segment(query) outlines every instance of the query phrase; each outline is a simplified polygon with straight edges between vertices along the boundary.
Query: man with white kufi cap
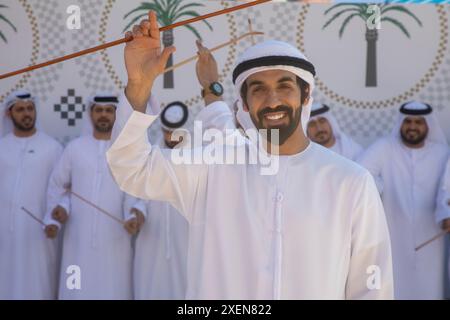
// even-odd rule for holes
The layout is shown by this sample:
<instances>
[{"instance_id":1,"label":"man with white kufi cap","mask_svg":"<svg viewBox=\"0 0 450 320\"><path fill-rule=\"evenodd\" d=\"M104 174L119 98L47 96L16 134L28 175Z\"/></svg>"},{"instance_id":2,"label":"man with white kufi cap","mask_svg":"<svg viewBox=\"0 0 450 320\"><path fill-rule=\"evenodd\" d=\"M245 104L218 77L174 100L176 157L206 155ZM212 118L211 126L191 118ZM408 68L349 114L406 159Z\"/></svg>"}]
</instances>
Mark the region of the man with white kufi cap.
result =
<instances>
[{"instance_id":1,"label":"man with white kufi cap","mask_svg":"<svg viewBox=\"0 0 450 320\"><path fill-rule=\"evenodd\" d=\"M321 145L351 160L355 160L362 152L363 148L357 143L342 131L336 119L331 112L330 108L326 105L319 103L315 103L312 107L311 118L308 124L307 132L309 137L312 141Z\"/></svg>"},{"instance_id":2,"label":"man with white kufi cap","mask_svg":"<svg viewBox=\"0 0 450 320\"><path fill-rule=\"evenodd\" d=\"M0 111L0 299L56 299L57 270L56 241L47 238L40 224L25 212L22 208L26 209L38 219L43 220L46 212L46 192L51 171L62 153L62 146L55 140L36 128L37 110L36 98L30 93L21 89L11 94L6 100Z\"/></svg>"},{"instance_id":3,"label":"man with white kufi cap","mask_svg":"<svg viewBox=\"0 0 450 320\"><path fill-rule=\"evenodd\" d=\"M131 206L137 201L120 190L113 179L107 165L105 153L111 144L110 137L115 120L116 108L119 102L116 96L109 94L99 94L88 100L88 107L82 135L68 144L51 176L49 186L48 215L58 221L47 226L57 231L65 223L60 279L59 299L132 299L132 257L131 238L132 228L128 223L123 226L97 209L93 205L97 206L122 221L129 218ZM78 280L71 280L73 275L72 265L79 266L81 274ZM67 192L68 188L91 203L87 203L76 196ZM70 199L69 203L62 200L68 195Z\"/></svg>"},{"instance_id":4,"label":"man with white kufi cap","mask_svg":"<svg viewBox=\"0 0 450 320\"><path fill-rule=\"evenodd\" d=\"M314 85L314 66L295 48L280 41L268 41L250 48L243 54L232 75L237 91L241 93L241 107L257 129L279 129L279 151L281 156L270 155L280 166L268 175L262 175L261 164L237 164L173 163L170 154L148 142L146 130L158 117L144 113L154 80L161 73L168 57L175 49L167 48L161 54L158 28L155 13L150 12L150 21L144 21L134 28L134 40L126 48L126 60L129 80L122 106L130 112L122 132L107 153L108 161L113 174L120 187L133 195L148 199L169 201L189 222L189 242L187 299L335 299L392 298L392 288L390 247L387 227L381 202L372 178L366 170L320 146L310 143L305 134L312 100L311 95ZM230 123L234 123L230 109L223 101L217 101L204 108L206 113L228 114ZM367 270L375 265L382 270L373 288ZM252 139L239 148L257 148Z\"/></svg>"},{"instance_id":5,"label":"man with white kufi cap","mask_svg":"<svg viewBox=\"0 0 450 320\"><path fill-rule=\"evenodd\" d=\"M398 118L390 136L382 138L369 147L359 160L373 175L377 182L386 212L392 244L395 291L395 299L442 299L444 288L444 243L442 238L433 242L416 252L415 248L438 233L440 229L434 216L438 186L448 155L448 146L444 135L430 106L421 102L413 101L403 104L400 108Z\"/></svg>"}]
</instances>

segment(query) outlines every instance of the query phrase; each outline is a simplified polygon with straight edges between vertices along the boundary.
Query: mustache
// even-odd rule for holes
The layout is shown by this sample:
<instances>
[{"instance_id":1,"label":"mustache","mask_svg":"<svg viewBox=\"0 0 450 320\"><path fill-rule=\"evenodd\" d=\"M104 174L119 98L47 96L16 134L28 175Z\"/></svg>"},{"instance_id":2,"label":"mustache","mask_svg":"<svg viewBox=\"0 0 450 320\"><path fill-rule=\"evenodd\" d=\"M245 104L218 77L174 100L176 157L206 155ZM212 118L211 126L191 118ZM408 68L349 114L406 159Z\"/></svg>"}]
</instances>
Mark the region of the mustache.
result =
<instances>
[{"instance_id":1,"label":"mustache","mask_svg":"<svg viewBox=\"0 0 450 320\"><path fill-rule=\"evenodd\" d=\"M27 116L23 118L22 117L22 121L26 121L27 120L32 121L33 120L32 117Z\"/></svg>"},{"instance_id":2,"label":"mustache","mask_svg":"<svg viewBox=\"0 0 450 320\"><path fill-rule=\"evenodd\" d=\"M315 136L317 137L323 134L324 135L328 133L325 131L319 131L318 134L317 132Z\"/></svg>"},{"instance_id":3,"label":"mustache","mask_svg":"<svg viewBox=\"0 0 450 320\"><path fill-rule=\"evenodd\" d=\"M275 108L267 107L263 109L258 112L258 116L261 120L266 114L280 112L284 112L288 113L289 116L292 116L293 112L293 108L289 107L285 105L280 105Z\"/></svg>"},{"instance_id":4,"label":"mustache","mask_svg":"<svg viewBox=\"0 0 450 320\"><path fill-rule=\"evenodd\" d=\"M107 118L100 118L96 121L99 122L112 122Z\"/></svg>"}]
</instances>

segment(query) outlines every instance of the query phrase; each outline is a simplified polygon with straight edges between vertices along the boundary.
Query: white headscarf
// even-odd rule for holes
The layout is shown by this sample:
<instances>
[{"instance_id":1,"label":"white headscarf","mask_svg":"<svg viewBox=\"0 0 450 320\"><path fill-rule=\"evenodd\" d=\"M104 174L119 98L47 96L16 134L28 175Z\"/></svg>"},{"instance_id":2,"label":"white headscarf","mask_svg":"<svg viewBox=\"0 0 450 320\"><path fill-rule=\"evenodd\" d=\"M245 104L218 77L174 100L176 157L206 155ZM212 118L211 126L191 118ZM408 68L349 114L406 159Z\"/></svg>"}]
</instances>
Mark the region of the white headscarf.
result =
<instances>
[{"instance_id":1,"label":"white headscarf","mask_svg":"<svg viewBox=\"0 0 450 320\"><path fill-rule=\"evenodd\" d=\"M348 158L353 159L361 152L361 147L355 142L346 134L342 131L336 119L327 105L320 103L313 103L311 111L311 116L310 121L322 117L328 120L333 131L333 134L339 144L340 148L340 153Z\"/></svg>"},{"instance_id":2,"label":"white headscarf","mask_svg":"<svg viewBox=\"0 0 450 320\"><path fill-rule=\"evenodd\" d=\"M87 102L87 106L82 124L82 136L92 136L94 133L94 129L90 115L91 108L95 105L116 105L116 109L119 104L119 101L117 96L113 94L109 93L100 93L90 97Z\"/></svg>"},{"instance_id":3,"label":"white headscarf","mask_svg":"<svg viewBox=\"0 0 450 320\"><path fill-rule=\"evenodd\" d=\"M37 111L37 99L29 92L25 90L21 89L13 92L7 97L4 103L0 109L0 138L1 138L13 132L14 127L11 119L7 116L7 112L9 108L19 101L30 101L34 103L36 109ZM36 128L37 126L37 118L36 120Z\"/></svg>"},{"instance_id":4,"label":"white headscarf","mask_svg":"<svg viewBox=\"0 0 450 320\"><path fill-rule=\"evenodd\" d=\"M338 123L336 119L331 112L329 107L328 106L321 103L314 103L312 106L311 110L311 114L310 121L318 119L320 117L327 119L331 126L334 134L335 138L340 138L343 136L343 132L342 132Z\"/></svg>"},{"instance_id":5,"label":"white headscarf","mask_svg":"<svg viewBox=\"0 0 450 320\"><path fill-rule=\"evenodd\" d=\"M303 106L301 117L302 125L303 129L306 135L306 127L309 120L311 110L311 106L313 102L312 94L315 86L314 79L315 74L314 67L298 49L288 43L274 40L268 40L251 47L244 52L238 60L237 65L233 73L233 81L239 97L236 117L245 131L255 127L248 112L243 110L243 102L240 93L243 83L252 75L261 71L276 70L286 70L296 75L310 85L310 99L307 105Z\"/></svg>"},{"instance_id":6,"label":"white headscarf","mask_svg":"<svg viewBox=\"0 0 450 320\"><path fill-rule=\"evenodd\" d=\"M434 111L430 105L420 102L416 101L412 101L404 104L400 107L399 114L395 124L391 132L391 136L397 139L401 140L400 130L403 122L406 117L415 115L424 117L427 123L429 129L428 134L426 140L438 143L447 145L447 140L444 133L441 128L435 116L432 111Z\"/></svg>"}]
</instances>

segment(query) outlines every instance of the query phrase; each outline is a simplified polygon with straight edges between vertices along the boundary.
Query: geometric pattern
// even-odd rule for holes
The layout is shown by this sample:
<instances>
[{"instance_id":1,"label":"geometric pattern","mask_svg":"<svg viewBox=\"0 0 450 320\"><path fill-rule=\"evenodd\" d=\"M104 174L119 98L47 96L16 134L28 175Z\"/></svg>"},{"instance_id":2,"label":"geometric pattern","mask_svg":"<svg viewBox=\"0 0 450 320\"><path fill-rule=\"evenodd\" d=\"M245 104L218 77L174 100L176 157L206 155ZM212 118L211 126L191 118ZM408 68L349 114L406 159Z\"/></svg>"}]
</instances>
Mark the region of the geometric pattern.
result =
<instances>
[{"instance_id":1,"label":"geometric pattern","mask_svg":"<svg viewBox=\"0 0 450 320\"><path fill-rule=\"evenodd\" d=\"M75 89L68 89L67 96L61 97L59 104L54 105L54 111L60 113L61 119L67 120L69 126L76 126L76 121L81 120L83 116L83 112L85 111L85 106L83 103L83 98L80 96L76 96Z\"/></svg>"}]
</instances>

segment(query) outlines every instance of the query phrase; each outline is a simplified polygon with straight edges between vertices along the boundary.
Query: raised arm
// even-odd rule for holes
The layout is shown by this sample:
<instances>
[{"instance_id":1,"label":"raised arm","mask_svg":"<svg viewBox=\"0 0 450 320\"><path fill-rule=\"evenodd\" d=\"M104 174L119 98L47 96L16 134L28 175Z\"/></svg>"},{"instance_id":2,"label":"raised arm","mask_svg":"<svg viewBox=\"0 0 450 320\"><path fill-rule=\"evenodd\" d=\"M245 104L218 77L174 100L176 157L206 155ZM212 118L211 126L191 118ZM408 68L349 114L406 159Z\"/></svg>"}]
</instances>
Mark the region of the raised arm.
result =
<instances>
[{"instance_id":1,"label":"raised arm","mask_svg":"<svg viewBox=\"0 0 450 320\"><path fill-rule=\"evenodd\" d=\"M205 184L207 168L202 165L192 165L188 163L174 163L173 153L180 152L176 150L162 150L156 146L152 146L148 140L147 131L157 116L144 114L148 106L154 81L163 71L167 61L174 48L167 48L161 52L160 35L155 12L149 12L149 20L144 20L140 25L133 28L133 34L134 40L127 44L125 51L125 59L128 76L128 85L118 107L118 126L124 123L123 128L107 153L108 162L112 173L121 190L135 197L147 200L156 200L169 202L190 221L190 211L195 196ZM120 117L129 116L125 121Z\"/></svg>"},{"instance_id":2,"label":"raised arm","mask_svg":"<svg viewBox=\"0 0 450 320\"><path fill-rule=\"evenodd\" d=\"M228 106L223 100L223 96L216 96L210 89L211 84L219 82L219 74L217 62L209 49L202 45L201 41L197 41L196 43L198 50L198 60L196 66L196 70L197 78L202 89L205 106L198 114L195 120L201 122L203 130L211 129L213 128L222 131L228 130L236 128L232 112Z\"/></svg>"}]
</instances>

